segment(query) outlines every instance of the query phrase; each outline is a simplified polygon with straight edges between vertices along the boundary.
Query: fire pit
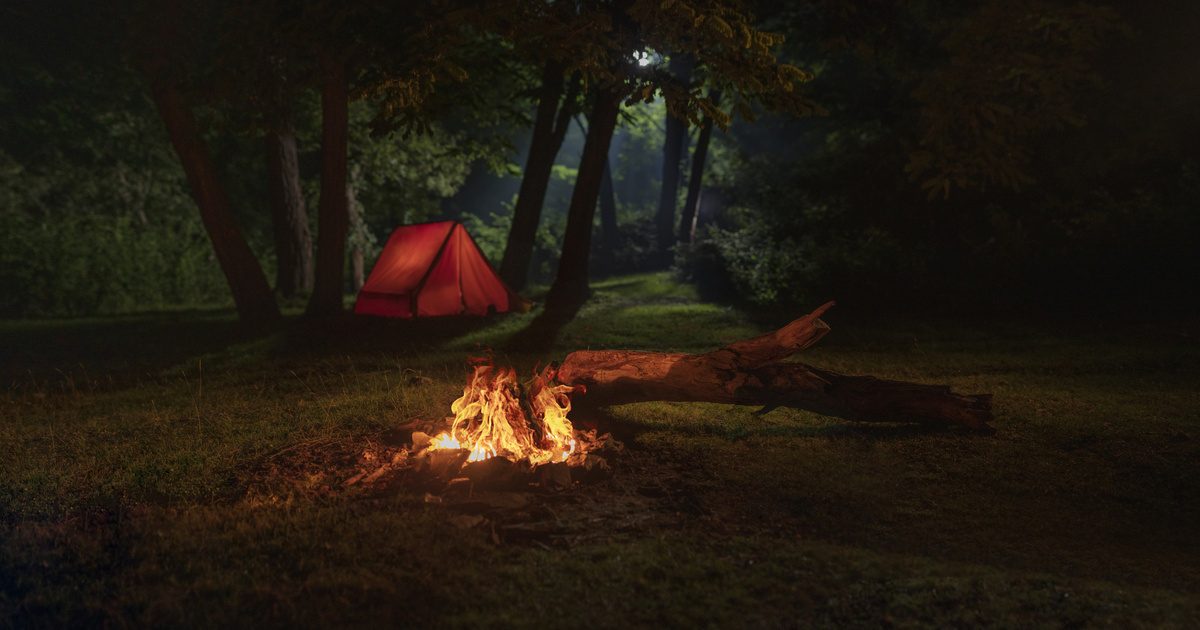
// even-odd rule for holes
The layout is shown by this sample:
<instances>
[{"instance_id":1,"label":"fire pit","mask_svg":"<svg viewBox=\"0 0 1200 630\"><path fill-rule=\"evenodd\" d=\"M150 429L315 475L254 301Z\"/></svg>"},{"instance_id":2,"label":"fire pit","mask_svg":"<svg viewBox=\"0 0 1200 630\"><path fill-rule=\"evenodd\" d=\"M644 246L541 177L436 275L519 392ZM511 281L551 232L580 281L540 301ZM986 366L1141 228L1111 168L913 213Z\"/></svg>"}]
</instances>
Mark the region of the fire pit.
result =
<instances>
[{"instance_id":1,"label":"fire pit","mask_svg":"<svg viewBox=\"0 0 1200 630\"><path fill-rule=\"evenodd\" d=\"M449 405L450 416L415 420L354 442L331 439L296 444L267 457L247 471L248 493L263 501L274 501L293 493L370 496L399 493L409 501L440 505L456 527L488 529L494 541L532 539L536 542L579 540L599 521L613 521L613 531L624 531L655 518L660 523L683 514L704 514L706 510L684 478L650 450L628 451L609 435L576 426L570 418L572 402L594 408L649 401L703 402L761 406L760 415L780 407L803 409L856 422L918 423L932 427L958 427L980 433L990 432L991 398L989 394L958 394L949 387L843 374L785 359L811 346L830 330L820 318L831 303L772 332L701 354L665 353L625 350L578 350L567 355L559 365L537 371L523 383L512 368L495 366L490 359L470 359L471 370L462 394ZM620 464L621 478L583 488L583 483L610 478L612 461Z\"/></svg>"},{"instance_id":2,"label":"fire pit","mask_svg":"<svg viewBox=\"0 0 1200 630\"><path fill-rule=\"evenodd\" d=\"M452 416L440 422L417 422L411 429L411 441L395 453L371 460L388 462L381 467L352 477L345 483L373 482L392 470L414 471L418 479L450 489L528 483L553 487L608 471L608 463L598 452L621 447L611 437L577 429L569 418L572 394L583 394L590 405L601 406L656 400L761 405L760 414L781 407L804 409L853 421L915 423L938 427L955 426L984 434L993 431L990 394L958 394L945 385L931 385L844 374L785 359L810 347L831 329L820 317L834 305L830 302L775 331L702 354L664 353L623 350L580 350L570 353L559 366L536 371L530 380L522 384L512 368L494 366L490 359L471 359L473 370L462 395L451 404Z\"/></svg>"},{"instance_id":3,"label":"fire pit","mask_svg":"<svg viewBox=\"0 0 1200 630\"><path fill-rule=\"evenodd\" d=\"M469 359L472 370L462 395L450 404L451 415L439 421L415 420L406 427L412 432L408 442L397 448L367 449L360 460L359 472L346 480L345 485L366 485L381 482L400 482L427 490L431 496L484 489L563 489L577 482L606 477L610 469L607 457L623 448L611 436L576 428L568 417L571 410L570 393L584 388L557 383L553 365L538 371L523 384L512 367L496 367L489 358Z\"/></svg>"}]
</instances>

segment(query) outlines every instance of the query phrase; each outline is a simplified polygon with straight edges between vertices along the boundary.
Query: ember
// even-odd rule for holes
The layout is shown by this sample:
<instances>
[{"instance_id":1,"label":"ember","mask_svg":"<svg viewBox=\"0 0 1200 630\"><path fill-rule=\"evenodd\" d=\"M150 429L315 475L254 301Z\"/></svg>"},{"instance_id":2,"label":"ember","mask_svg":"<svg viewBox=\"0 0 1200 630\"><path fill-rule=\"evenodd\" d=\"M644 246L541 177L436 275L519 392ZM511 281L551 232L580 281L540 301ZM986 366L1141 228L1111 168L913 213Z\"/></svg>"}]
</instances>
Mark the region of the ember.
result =
<instances>
[{"instance_id":1,"label":"ember","mask_svg":"<svg viewBox=\"0 0 1200 630\"><path fill-rule=\"evenodd\" d=\"M549 367L536 374L525 386L519 383L514 368L493 366L490 361L480 360L476 364L462 396L451 404L450 429L430 439L429 450L468 450L468 462L476 462L500 456L513 462L526 461L533 465L568 461L573 455L583 451L568 416L571 406L567 394L577 388L554 383L554 369Z\"/></svg>"}]
</instances>

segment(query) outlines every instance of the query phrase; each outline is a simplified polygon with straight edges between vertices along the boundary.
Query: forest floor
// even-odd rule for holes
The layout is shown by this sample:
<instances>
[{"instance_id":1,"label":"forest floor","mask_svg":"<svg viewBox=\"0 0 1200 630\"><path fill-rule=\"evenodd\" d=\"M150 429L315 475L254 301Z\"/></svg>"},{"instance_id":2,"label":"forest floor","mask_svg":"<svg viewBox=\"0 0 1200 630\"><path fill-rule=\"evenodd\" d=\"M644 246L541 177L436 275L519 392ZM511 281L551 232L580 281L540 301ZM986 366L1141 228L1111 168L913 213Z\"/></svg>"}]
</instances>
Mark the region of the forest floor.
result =
<instances>
[{"instance_id":1,"label":"forest floor","mask_svg":"<svg viewBox=\"0 0 1200 630\"><path fill-rule=\"evenodd\" d=\"M859 425L783 409L758 417L751 408L671 402L628 405L578 420L615 433L626 444L608 479L553 494L506 493L490 508L556 526L496 529L496 520L457 512L403 486L382 492L344 485L347 462L411 418L442 418L466 381L465 357L491 346L499 361L526 369L581 347L705 351L781 324L748 317L743 311L701 302L663 274L599 282L597 297L558 334L520 335L533 314L476 322L361 321L322 328L291 320L286 331L259 338L240 337L228 311L159 313L109 319L0 322L0 625L332 625L673 626L1088 625L1196 627L1200 622L1200 331L1197 322L897 319L830 311L831 332L804 360L834 370L953 385L960 393L993 392L997 432L990 436L899 426Z\"/></svg>"}]
</instances>

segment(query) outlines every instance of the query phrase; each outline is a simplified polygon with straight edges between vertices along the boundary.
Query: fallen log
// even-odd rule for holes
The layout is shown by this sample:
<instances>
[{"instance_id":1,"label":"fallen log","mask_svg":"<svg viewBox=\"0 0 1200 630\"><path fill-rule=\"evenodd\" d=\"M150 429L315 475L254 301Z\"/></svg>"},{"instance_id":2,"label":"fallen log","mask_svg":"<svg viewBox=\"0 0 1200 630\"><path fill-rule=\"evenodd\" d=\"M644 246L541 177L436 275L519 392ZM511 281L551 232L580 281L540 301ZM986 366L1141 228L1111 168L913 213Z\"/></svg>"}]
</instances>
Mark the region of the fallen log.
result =
<instances>
[{"instance_id":1,"label":"fallen log","mask_svg":"<svg viewBox=\"0 0 1200 630\"><path fill-rule=\"evenodd\" d=\"M946 385L929 385L843 374L798 362L781 362L819 341L831 329L819 317L835 303L831 302L771 333L737 342L704 354L662 353L618 350L576 351L568 355L557 370L558 382L585 387L582 403L600 406L657 400L662 401L708 402L763 406L764 412L779 407L796 408L854 421L873 422L907 422L931 425L956 425L979 431L991 431L991 394L957 395Z\"/></svg>"}]
</instances>

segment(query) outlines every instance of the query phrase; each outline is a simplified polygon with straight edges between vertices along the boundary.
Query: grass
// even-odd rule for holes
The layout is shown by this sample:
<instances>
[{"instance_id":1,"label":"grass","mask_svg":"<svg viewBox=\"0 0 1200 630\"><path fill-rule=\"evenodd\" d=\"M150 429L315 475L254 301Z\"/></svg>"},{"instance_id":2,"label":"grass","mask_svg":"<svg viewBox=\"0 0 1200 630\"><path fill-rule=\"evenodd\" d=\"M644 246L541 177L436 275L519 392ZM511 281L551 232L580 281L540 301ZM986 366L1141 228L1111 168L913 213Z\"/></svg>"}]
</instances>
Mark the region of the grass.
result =
<instances>
[{"instance_id":1,"label":"grass","mask_svg":"<svg viewBox=\"0 0 1200 630\"><path fill-rule=\"evenodd\" d=\"M492 347L500 359L526 369L584 346L704 351L777 325L697 298L662 274L601 282L596 298L540 350L511 344L533 314L479 322L363 322L321 327L297 321L266 339L240 336L228 313L195 311L101 319L0 323L0 619L17 626L112 625L378 625L620 626L633 625L771 626L992 625L1195 627L1200 621L1200 351L1196 322L1007 320L968 322L830 312L831 334L806 355L811 362L842 371L949 384L964 392L994 392L998 433L990 438L896 426L860 426L784 409L759 417L750 409L716 405L649 403L620 407L588 420L619 432L630 453L608 481L557 498L552 510L564 522L587 522L562 540L496 543L485 529L456 527L453 515L415 493L305 492L302 479L274 485L256 477L256 463L281 450L321 444L352 450L412 417L439 417L462 389L465 356Z\"/></svg>"}]
</instances>

